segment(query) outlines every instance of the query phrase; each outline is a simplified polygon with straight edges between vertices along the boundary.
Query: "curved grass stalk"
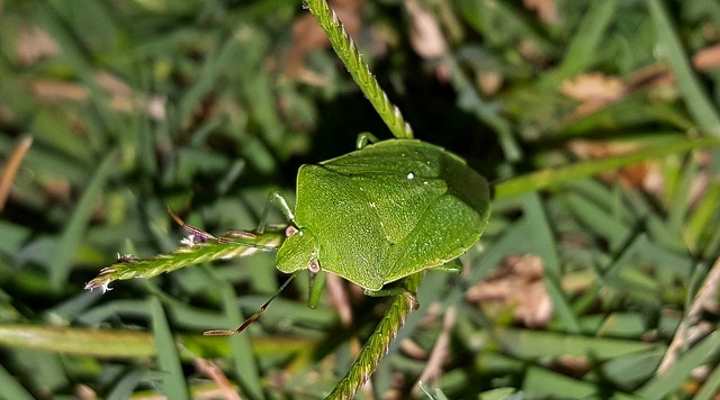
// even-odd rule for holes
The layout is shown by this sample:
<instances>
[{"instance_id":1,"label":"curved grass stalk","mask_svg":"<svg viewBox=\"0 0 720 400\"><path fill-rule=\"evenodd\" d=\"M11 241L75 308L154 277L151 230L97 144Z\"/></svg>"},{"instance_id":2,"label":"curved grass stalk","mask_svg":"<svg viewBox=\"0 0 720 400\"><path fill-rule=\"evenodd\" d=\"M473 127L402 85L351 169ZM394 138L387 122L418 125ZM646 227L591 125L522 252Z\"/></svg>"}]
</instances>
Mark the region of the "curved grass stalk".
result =
<instances>
[{"instance_id":1,"label":"curved grass stalk","mask_svg":"<svg viewBox=\"0 0 720 400\"><path fill-rule=\"evenodd\" d=\"M402 138L413 138L412 128L404 119L398 107L392 104L363 59L357 48L335 13L329 6L326 0L304 0L310 12L314 15L327 36L334 50L343 63L355 82L372 105L395 137Z\"/></svg>"}]
</instances>

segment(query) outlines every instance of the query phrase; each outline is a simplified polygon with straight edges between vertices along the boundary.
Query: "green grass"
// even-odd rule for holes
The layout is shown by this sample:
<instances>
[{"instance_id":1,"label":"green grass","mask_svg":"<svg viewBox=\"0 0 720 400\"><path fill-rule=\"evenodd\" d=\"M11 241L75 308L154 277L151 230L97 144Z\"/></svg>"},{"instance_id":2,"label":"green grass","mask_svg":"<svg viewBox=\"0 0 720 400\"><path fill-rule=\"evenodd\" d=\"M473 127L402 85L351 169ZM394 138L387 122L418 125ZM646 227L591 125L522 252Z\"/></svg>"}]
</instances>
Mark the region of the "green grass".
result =
<instances>
[{"instance_id":1,"label":"green grass","mask_svg":"<svg viewBox=\"0 0 720 400\"><path fill-rule=\"evenodd\" d=\"M682 347L674 364L661 376L655 371L720 252L718 72L693 68L692 55L720 40L720 7L711 1L556 1L557 19L549 23L522 2L480 0L418 1L438 23L449 51L435 59L422 59L412 47L410 15L401 1L333 2L365 5L337 10L351 28L356 47L393 103L377 100L377 88L339 36L332 39L343 60L321 41L321 30L302 33L307 12L299 0L70 2L30 0L5 0L0 11L0 154L7 161L19 136L32 135L34 142L14 180L11 196L0 217L0 399L74 399L81 385L101 398L120 399L162 395L175 399L198 397L218 389L216 383L194 367L197 357L213 360L243 399L316 399L355 388L358 378L378 367L358 398L488 399L593 398L646 399L712 399L720 386L716 309L707 308L690 332L706 332ZM283 240L283 217L273 209L268 232L230 244L212 241L190 248L178 246L184 234L166 212L169 207L191 225L220 236L231 229L254 230L272 189L293 199L298 166L352 151L357 133L368 131L384 138L412 135L455 151L493 184L493 213L486 235L463 258L463 274L432 271L409 282L420 303L413 313L403 295L388 299L366 297L344 282L353 321L344 324L327 291L317 309L306 308L307 278L301 275L243 335L227 338L200 336L204 330L235 327L277 290L284 277L274 269L273 249ZM511 287L510 297L553 308L548 320L530 326L516 315L524 306L472 299L473 288L483 281L501 291L510 256L540 256L543 277ZM561 92L565 83L593 72L635 83L621 97L588 113ZM435 379L416 384L443 329L450 329L447 356ZM663 80L640 80L641 72L652 67ZM450 307L457 313L453 326L443 327L443 318ZM108 292L82 290L107 265L92 287L114 289ZM301 72L289 68L296 52L302 53ZM138 261L118 262L116 253L137 255ZM343 61L363 84L362 91L343 67ZM597 156L589 159L576 150L584 146ZM369 342L356 365L358 347ZM338 383L349 370L355 378ZM254 254L249 244L266 246Z\"/></svg>"}]
</instances>

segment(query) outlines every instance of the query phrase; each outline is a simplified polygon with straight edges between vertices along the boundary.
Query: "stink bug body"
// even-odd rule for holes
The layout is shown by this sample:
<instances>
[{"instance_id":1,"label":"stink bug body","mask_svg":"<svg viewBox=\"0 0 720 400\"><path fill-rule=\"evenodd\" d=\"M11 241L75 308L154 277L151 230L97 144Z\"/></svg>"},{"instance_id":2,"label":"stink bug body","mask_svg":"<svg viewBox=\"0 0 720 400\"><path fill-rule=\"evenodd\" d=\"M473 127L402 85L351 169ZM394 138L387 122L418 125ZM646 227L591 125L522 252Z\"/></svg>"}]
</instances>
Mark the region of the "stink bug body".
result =
<instances>
[{"instance_id":1,"label":"stink bug body","mask_svg":"<svg viewBox=\"0 0 720 400\"><path fill-rule=\"evenodd\" d=\"M486 227L490 211L489 189L486 180L467 165L464 160L438 146L412 139L391 139L368 145L348 154L319 163L301 166L297 178L297 200L294 213L287 208L286 213L296 228L280 247L277 256L277 268L287 274L305 268L314 273L320 270L332 272L370 291L377 291L387 284L423 270L439 266L455 259L467 251L480 237Z\"/></svg>"}]
</instances>

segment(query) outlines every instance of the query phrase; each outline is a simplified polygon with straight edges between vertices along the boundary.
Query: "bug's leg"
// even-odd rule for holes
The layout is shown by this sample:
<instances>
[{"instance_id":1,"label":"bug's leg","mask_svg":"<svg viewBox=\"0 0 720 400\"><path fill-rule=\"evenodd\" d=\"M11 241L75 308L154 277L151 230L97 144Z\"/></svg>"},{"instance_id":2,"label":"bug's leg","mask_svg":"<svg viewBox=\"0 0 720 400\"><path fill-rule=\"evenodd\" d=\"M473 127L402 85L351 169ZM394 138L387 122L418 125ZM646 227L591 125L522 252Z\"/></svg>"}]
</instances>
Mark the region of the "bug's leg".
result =
<instances>
[{"instance_id":1,"label":"bug's leg","mask_svg":"<svg viewBox=\"0 0 720 400\"><path fill-rule=\"evenodd\" d=\"M295 221L295 217L285 198L279 193L280 192L275 191L269 194L268 199L263 209L258 226L257 231L260 234L264 233L264 230L266 226L270 208L275 202L285 217L294 225L296 225Z\"/></svg>"},{"instance_id":2,"label":"bug's leg","mask_svg":"<svg viewBox=\"0 0 720 400\"><path fill-rule=\"evenodd\" d=\"M435 268L438 270L441 271L456 273L461 273L463 269L463 265L461 261L459 259L455 259L451 261Z\"/></svg>"},{"instance_id":3,"label":"bug's leg","mask_svg":"<svg viewBox=\"0 0 720 400\"><path fill-rule=\"evenodd\" d=\"M356 140L356 147L357 149L361 149L365 147L368 143L375 143L379 141L379 140L376 136L371 133L367 132L364 132L359 134Z\"/></svg>"},{"instance_id":4,"label":"bug's leg","mask_svg":"<svg viewBox=\"0 0 720 400\"><path fill-rule=\"evenodd\" d=\"M321 296L324 291L326 279L326 273L321 270L317 272L308 271L309 275L309 288L308 307L312 309L316 308L319 302Z\"/></svg>"},{"instance_id":5,"label":"bug's leg","mask_svg":"<svg viewBox=\"0 0 720 400\"><path fill-rule=\"evenodd\" d=\"M229 330L220 329L216 330L210 330L203 332L203 335L208 336L230 336L242 333L245 329L257 321L275 298L279 296L294 278L296 274L293 274L283 283L276 293L271 296L267 301L260 306L258 310L251 315L237 328Z\"/></svg>"}]
</instances>

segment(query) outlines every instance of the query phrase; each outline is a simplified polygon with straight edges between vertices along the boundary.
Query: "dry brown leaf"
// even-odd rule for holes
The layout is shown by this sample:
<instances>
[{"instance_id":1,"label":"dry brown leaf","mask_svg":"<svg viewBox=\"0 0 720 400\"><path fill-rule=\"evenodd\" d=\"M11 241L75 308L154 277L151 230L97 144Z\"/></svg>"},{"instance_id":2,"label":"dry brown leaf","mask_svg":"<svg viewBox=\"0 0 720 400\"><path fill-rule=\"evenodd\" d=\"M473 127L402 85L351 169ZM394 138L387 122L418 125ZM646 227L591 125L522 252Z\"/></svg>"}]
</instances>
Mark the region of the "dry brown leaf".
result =
<instances>
[{"instance_id":1,"label":"dry brown leaf","mask_svg":"<svg viewBox=\"0 0 720 400\"><path fill-rule=\"evenodd\" d=\"M31 90L33 94L38 100L52 103L70 101L83 101L88 98L89 94L88 90L84 87L78 84L64 81L40 79L39 80L35 80L30 83Z\"/></svg>"},{"instance_id":2,"label":"dry brown leaf","mask_svg":"<svg viewBox=\"0 0 720 400\"><path fill-rule=\"evenodd\" d=\"M83 384L80 384L75 387L75 395L78 400L97 400L97 395L93 389L87 385Z\"/></svg>"},{"instance_id":3,"label":"dry brown leaf","mask_svg":"<svg viewBox=\"0 0 720 400\"><path fill-rule=\"evenodd\" d=\"M49 34L45 31L36 26L27 26L22 28L21 32L19 33L15 47L16 54L20 63L27 66L35 63L43 59L53 57L59 53L59 47Z\"/></svg>"},{"instance_id":4,"label":"dry brown leaf","mask_svg":"<svg viewBox=\"0 0 720 400\"><path fill-rule=\"evenodd\" d=\"M625 85L621 79L599 73L580 74L573 79L564 81L561 86L561 93L566 96L582 102L598 101L605 102L613 101L623 96L626 90Z\"/></svg>"},{"instance_id":5,"label":"dry brown leaf","mask_svg":"<svg viewBox=\"0 0 720 400\"><path fill-rule=\"evenodd\" d=\"M24 136L19 139L2 168L2 172L0 174L0 212L4 207L7 199L11 191L12 186L23 159L29 150L33 140L32 136Z\"/></svg>"},{"instance_id":6,"label":"dry brown leaf","mask_svg":"<svg viewBox=\"0 0 720 400\"><path fill-rule=\"evenodd\" d=\"M411 21L410 41L413 48L420 56L426 59L433 59L442 57L447 51L447 43L438 23L433 14L420 6L416 0L405 0L404 3L410 17Z\"/></svg>"},{"instance_id":7,"label":"dry brown leaf","mask_svg":"<svg viewBox=\"0 0 720 400\"><path fill-rule=\"evenodd\" d=\"M640 188L650 193L658 193L658 185L657 178L662 175L658 163L651 161L645 161L624 167L616 171L600 174L601 178L609 182L616 182L619 178L620 182L630 187ZM574 140L569 142L568 147L572 153L582 159L598 159L621 155L630 153L640 148L640 144L631 142L605 141Z\"/></svg>"},{"instance_id":8,"label":"dry brown leaf","mask_svg":"<svg viewBox=\"0 0 720 400\"><path fill-rule=\"evenodd\" d=\"M520 321L528 327L538 327L546 325L552 317L553 307L543 281L543 265L540 257L534 255L508 256L497 272L487 279L480 282L471 288L466 294L466 299L471 302L477 302L483 305L493 305L505 308L513 308L515 319Z\"/></svg>"},{"instance_id":9,"label":"dry brown leaf","mask_svg":"<svg viewBox=\"0 0 720 400\"><path fill-rule=\"evenodd\" d=\"M524 0L523 3L526 8L536 11L540 19L543 23L551 25L556 24L561 21L560 20L558 12L556 5L555 0Z\"/></svg>"},{"instance_id":10,"label":"dry brown leaf","mask_svg":"<svg viewBox=\"0 0 720 400\"><path fill-rule=\"evenodd\" d=\"M193 362L197 370L212 380L218 387L221 398L228 400L241 400L241 398L233 384L228 379L220 368L214 363L206 359L200 358L195 358Z\"/></svg>"},{"instance_id":11,"label":"dry brown leaf","mask_svg":"<svg viewBox=\"0 0 720 400\"><path fill-rule=\"evenodd\" d=\"M483 71L478 74L477 81L480 88L483 94L489 96L497 93L503 83L503 76L499 72L495 71Z\"/></svg>"},{"instance_id":12,"label":"dry brown leaf","mask_svg":"<svg viewBox=\"0 0 720 400\"><path fill-rule=\"evenodd\" d=\"M704 48L700 50L694 55L692 59L693 65L697 69L705 71L720 68L720 43L712 46Z\"/></svg>"}]
</instances>

